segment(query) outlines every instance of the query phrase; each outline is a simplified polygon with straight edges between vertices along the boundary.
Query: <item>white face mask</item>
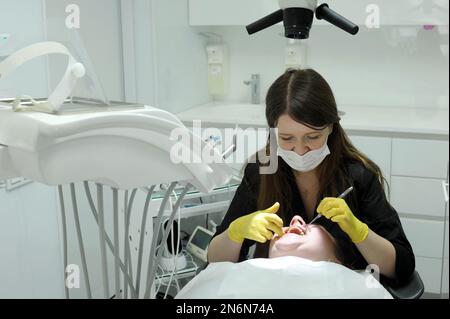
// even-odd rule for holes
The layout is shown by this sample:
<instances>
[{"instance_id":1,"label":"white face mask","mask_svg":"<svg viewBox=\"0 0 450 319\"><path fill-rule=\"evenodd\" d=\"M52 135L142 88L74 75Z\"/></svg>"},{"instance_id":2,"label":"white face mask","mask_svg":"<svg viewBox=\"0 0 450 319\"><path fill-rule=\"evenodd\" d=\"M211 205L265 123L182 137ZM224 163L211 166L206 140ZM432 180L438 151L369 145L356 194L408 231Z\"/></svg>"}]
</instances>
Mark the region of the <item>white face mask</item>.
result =
<instances>
[{"instance_id":1,"label":"white face mask","mask_svg":"<svg viewBox=\"0 0 450 319\"><path fill-rule=\"evenodd\" d=\"M320 165L323 161L330 153L328 146L326 141L322 147L318 149L310 151L303 155L300 155L293 151L289 151L282 148L278 145L277 150L277 155L281 157L290 167L298 171L303 172L308 172L313 170Z\"/></svg>"}]
</instances>

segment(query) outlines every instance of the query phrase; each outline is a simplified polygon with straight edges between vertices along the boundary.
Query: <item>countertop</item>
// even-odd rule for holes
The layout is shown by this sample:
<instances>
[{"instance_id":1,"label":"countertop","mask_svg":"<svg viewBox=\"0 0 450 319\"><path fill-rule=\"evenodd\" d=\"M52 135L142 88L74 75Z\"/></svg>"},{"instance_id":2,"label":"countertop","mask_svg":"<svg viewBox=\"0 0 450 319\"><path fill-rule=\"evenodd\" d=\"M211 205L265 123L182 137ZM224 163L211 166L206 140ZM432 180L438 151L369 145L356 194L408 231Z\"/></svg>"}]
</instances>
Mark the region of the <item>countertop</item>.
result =
<instances>
[{"instance_id":1,"label":"countertop","mask_svg":"<svg viewBox=\"0 0 450 319\"><path fill-rule=\"evenodd\" d=\"M410 134L415 135L429 135L448 139L449 131L449 109L438 109L395 107L359 106L343 106L338 110L346 113L342 117L341 124L345 130L353 132L361 132L396 135ZM214 102L198 106L177 114L181 121L187 126L192 126L194 120L201 120L201 124L202 128L211 127L234 127L236 124L243 128L248 127L266 127L265 110L265 105L242 104L230 102Z\"/></svg>"}]
</instances>

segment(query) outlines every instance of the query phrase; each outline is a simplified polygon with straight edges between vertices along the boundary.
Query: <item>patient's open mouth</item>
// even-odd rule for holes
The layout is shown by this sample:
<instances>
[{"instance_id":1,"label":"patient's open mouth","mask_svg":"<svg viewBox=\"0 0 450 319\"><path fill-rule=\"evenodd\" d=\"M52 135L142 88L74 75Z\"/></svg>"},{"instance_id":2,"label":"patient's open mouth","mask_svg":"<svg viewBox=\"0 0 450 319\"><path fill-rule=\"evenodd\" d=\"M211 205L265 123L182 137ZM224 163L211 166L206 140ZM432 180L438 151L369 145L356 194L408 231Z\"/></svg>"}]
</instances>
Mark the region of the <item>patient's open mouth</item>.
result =
<instances>
[{"instance_id":1,"label":"patient's open mouth","mask_svg":"<svg viewBox=\"0 0 450 319\"><path fill-rule=\"evenodd\" d=\"M291 228L290 226L286 232L287 233L293 233L299 235L304 235L305 233L305 231L301 228L298 226L291 226Z\"/></svg>"}]
</instances>

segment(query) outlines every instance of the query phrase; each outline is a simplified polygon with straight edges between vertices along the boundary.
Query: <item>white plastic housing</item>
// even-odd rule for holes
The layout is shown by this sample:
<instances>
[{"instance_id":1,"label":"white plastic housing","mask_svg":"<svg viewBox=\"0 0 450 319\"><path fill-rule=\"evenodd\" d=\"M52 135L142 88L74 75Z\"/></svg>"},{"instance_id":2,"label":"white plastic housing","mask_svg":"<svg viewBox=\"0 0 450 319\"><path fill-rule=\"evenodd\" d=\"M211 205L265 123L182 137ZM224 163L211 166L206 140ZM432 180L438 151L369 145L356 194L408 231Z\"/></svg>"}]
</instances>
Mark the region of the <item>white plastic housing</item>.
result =
<instances>
[{"instance_id":1,"label":"white plastic housing","mask_svg":"<svg viewBox=\"0 0 450 319\"><path fill-rule=\"evenodd\" d=\"M60 115L32 112L13 112L10 107L0 107L0 178L8 178L20 176L49 185L55 185L86 181L92 181L120 189L129 189L176 181L189 182L201 191L207 192L228 182L231 177L231 170L217 150L212 150L215 163L206 163L201 161L203 152L209 145L193 134L173 115L165 111L148 106L129 109L105 108L89 112L70 112ZM171 150L177 141L171 140L170 135L175 128L179 130L191 138L188 144L185 140L181 145L187 151L191 150L191 158L197 158L195 163L172 163L170 155ZM191 145L201 145L197 150Z\"/></svg>"}]
</instances>

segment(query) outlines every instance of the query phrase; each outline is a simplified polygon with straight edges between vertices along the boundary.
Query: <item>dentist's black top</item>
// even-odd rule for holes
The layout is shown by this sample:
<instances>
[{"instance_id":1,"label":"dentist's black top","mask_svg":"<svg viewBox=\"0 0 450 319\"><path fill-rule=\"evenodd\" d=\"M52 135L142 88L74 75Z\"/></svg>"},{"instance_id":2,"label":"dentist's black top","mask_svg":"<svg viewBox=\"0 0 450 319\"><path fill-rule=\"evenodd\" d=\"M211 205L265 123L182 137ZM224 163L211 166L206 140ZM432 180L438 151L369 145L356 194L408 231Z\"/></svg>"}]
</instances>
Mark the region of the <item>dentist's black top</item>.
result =
<instances>
[{"instance_id":1,"label":"dentist's black top","mask_svg":"<svg viewBox=\"0 0 450 319\"><path fill-rule=\"evenodd\" d=\"M396 250L396 280L390 282L391 285L400 284L409 279L415 268L415 258L410 244L406 237L396 210L391 206L386 197L380 182L375 174L359 163L347 163L346 168L348 175L353 183L354 190L346 197L346 202L356 217L367 225L374 232L391 242ZM217 229L215 236L224 232L235 219L258 210L257 203L260 179L258 163L250 163L246 166L242 182L238 188L227 212L221 224ZM323 226L336 240L345 257L344 263L354 269L366 269L368 264L357 248L351 241L347 234L340 229L339 225L326 218L320 218L315 223ZM283 221L287 227L292 217L298 215L308 222L302 199L298 190L294 175L290 169L291 175L289 179L289 184L292 189L292 201L291 206L283 211L288 212L293 216L285 216ZM249 248L256 243L245 239L241 249L239 262L248 258ZM263 253L254 257L267 257L268 245L260 246L258 243L257 247L263 247Z\"/></svg>"}]
</instances>

